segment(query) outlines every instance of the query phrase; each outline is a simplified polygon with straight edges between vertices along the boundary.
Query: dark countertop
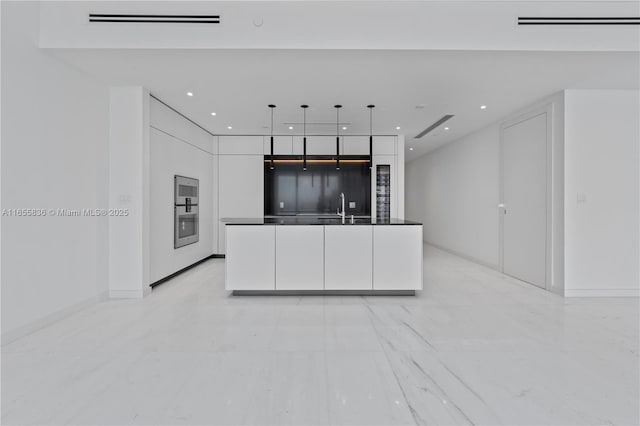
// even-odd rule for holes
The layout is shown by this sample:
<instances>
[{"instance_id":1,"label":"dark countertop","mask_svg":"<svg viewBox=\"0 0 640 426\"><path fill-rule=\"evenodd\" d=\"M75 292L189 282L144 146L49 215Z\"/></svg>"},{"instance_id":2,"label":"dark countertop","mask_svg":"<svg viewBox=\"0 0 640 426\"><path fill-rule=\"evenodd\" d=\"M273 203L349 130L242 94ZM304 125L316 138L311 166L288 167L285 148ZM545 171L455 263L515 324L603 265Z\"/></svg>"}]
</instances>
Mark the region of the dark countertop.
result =
<instances>
[{"instance_id":1,"label":"dark countertop","mask_svg":"<svg viewBox=\"0 0 640 426\"><path fill-rule=\"evenodd\" d=\"M253 218L222 218L220 221L227 225L342 225L341 219L336 215L335 217L313 216L291 216L275 217ZM372 220L371 218L355 218L355 223L352 225L423 225L420 223L402 219L393 218L387 221ZM351 225L350 217L346 217L344 226Z\"/></svg>"}]
</instances>

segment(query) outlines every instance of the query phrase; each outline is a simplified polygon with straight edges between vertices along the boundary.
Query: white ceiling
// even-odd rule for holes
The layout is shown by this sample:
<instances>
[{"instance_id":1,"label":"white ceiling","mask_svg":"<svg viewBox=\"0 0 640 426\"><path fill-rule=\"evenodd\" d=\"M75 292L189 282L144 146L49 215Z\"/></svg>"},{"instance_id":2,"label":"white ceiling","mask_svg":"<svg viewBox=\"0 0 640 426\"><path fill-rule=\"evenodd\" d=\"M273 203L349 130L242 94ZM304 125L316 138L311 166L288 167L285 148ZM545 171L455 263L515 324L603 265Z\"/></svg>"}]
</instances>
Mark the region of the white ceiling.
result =
<instances>
[{"instance_id":1,"label":"white ceiling","mask_svg":"<svg viewBox=\"0 0 640 426\"><path fill-rule=\"evenodd\" d=\"M298 134L302 129L289 130L285 123L302 121L301 104L310 104L306 119L311 122L335 122L334 104L342 104L341 121L352 123L343 134L367 134L369 127L367 104L375 104L373 131L378 134L405 134L408 160L494 122L527 105L563 89L594 89L639 88L640 65L638 52L429 51L421 50L173 50L55 49L50 52L72 65L113 85L143 85L152 93L212 132L218 134L264 134L269 132L269 102L277 105L275 134ZM445 114L456 115L447 124L449 132L440 128L420 140L413 137ZM334 134L335 126L315 126L306 128L310 134ZM187 91L194 92L193 98L186 95Z\"/></svg>"}]
</instances>

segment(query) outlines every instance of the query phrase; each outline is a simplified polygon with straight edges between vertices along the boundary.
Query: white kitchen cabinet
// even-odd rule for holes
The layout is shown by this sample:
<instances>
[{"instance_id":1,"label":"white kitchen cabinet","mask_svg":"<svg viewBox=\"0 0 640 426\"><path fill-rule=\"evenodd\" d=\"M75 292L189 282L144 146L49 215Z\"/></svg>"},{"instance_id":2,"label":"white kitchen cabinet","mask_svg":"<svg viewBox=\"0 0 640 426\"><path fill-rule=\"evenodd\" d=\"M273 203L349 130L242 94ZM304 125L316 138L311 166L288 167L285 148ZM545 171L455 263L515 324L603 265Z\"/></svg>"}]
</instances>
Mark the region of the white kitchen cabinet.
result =
<instances>
[{"instance_id":1,"label":"white kitchen cabinet","mask_svg":"<svg viewBox=\"0 0 640 426\"><path fill-rule=\"evenodd\" d=\"M258 155L262 156L264 153L263 136L219 136L218 147L218 154L223 155Z\"/></svg>"},{"instance_id":2,"label":"white kitchen cabinet","mask_svg":"<svg viewBox=\"0 0 640 426\"><path fill-rule=\"evenodd\" d=\"M317 226L295 225L293 226L276 226L276 290L322 290L324 286L324 226Z\"/></svg>"},{"instance_id":3,"label":"white kitchen cabinet","mask_svg":"<svg viewBox=\"0 0 640 426\"><path fill-rule=\"evenodd\" d=\"M374 136L373 141L373 155L396 155L396 136Z\"/></svg>"},{"instance_id":4,"label":"white kitchen cabinet","mask_svg":"<svg viewBox=\"0 0 640 426\"><path fill-rule=\"evenodd\" d=\"M369 136L345 136L341 144L341 155L369 155ZM374 142L375 144L375 137Z\"/></svg>"},{"instance_id":5,"label":"white kitchen cabinet","mask_svg":"<svg viewBox=\"0 0 640 426\"><path fill-rule=\"evenodd\" d=\"M422 225L375 225L373 231L373 290L422 290L422 250L423 246L422 233Z\"/></svg>"},{"instance_id":6,"label":"white kitchen cabinet","mask_svg":"<svg viewBox=\"0 0 640 426\"><path fill-rule=\"evenodd\" d=\"M262 155L218 155L218 162L218 214L219 219L230 218L252 218L263 217L264 211L264 164ZM225 235L224 224L220 221L219 228L218 254L225 254Z\"/></svg>"},{"instance_id":7,"label":"white kitchen cabinet","mask_svg":"<svg viewBox=\"0 0 640 426\"><path fill-rule=\"evenodd\" d=\"M376 179L377 167L379 165L390 165L390 185L391 197L390 214L391 218L397 218L398 192L397 194L398 182L398 178L396 161L397 157L394 155L373 155L373 162L371 180L371 201L372 205L371 214L372 218L376 220L376 187L377 183Z\"/></svg>"},{"instance_id":8,"label":"white kitchen cabinet","mask_svg":"<svg viewBox=\"0 0 640 426\"><path fill-rule=\"evenodd\" d=\"M336 155L336 136L307 136L307 155L329 155L331 156ZM303 137L299 136L294 136L293 143L294 155L303 155ZM341 146L343 143L343 139L341 136Z\"/></svg>"},{"instance_id":9,"label":"white kitchen cabinet","mask_svg":"<svg viewBox=\"0 0 640 426\"><path fill-rule=\"evenodd\" d=\"M293 155L293 136L274 136L274 155ZM264 155L266 156L271 154L270 140L270 136L264 136Z\"/></svg>"},{"instance_id":10,"label":"white kitchen cabinet","mask_svg":"<svg viewBox=\"0 0 640 426\"><path fill-rule=\"evenodd\" d=\"M325 227L325 248L324 252L325 262L325 290L372 290L372 264L373 260L372 251L373 247L372 238L372 225L332 225Z\"/></svg>"},{"instance_id":11,"label":"white kitchen cabinet","mask_svg":"<svg viewBox=\"0 0 640 426\"><path fill-rule=\"evenodd\" d=\"M230 290L275 290L275 226L247 225L229 225L226 230L228 238L225 266L225 289Z\"/></svg>"},{"instance_id":12,"label":"white kitchen cabinet","mask_svg":"<svg viewBox=\"0 0 640 426\"><path fill-rule=\"evenodd\" d=\"M352 136L340 136L340 155L369 155L369 136L356 135ZM336 136L307 136L307 155L336 155ZM373 136L373 155L395 155L396 151L396 136ZM293 136L293 155L303 155L303 138L299 136Z\"/></svg>"}]
</instances>

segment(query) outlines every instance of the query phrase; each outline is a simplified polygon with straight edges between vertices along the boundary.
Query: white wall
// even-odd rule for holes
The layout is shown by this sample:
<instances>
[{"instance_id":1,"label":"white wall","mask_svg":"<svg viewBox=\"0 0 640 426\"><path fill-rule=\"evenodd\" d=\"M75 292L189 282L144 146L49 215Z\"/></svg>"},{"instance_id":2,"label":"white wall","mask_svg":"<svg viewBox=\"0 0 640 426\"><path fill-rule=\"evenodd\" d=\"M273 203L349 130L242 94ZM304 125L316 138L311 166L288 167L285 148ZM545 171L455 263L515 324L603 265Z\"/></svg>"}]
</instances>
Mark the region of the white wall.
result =
<instances>
[{"instance_id":1,"label":"white wall","mask_svg":"<svg viewBox=\"0 0 640 426\"><path fill-rule=\"evenodd\" d=\"M125 86L110 88L109 135L109 207L118 211L125 211L126 215L109 216L109 296L116 298L135 298L142 297L150 292L150 288L146 285L149 275L149 104L147 92L141 86Z\"/></svg>"},{"instance_id":2,"label":"white wall","mask_svg":"<svg viewBox=\"0 0 640 426\"><path fill-rule=\"evenodd\" d=\"M567 90L566 95L565 164L565 293L569 296L612 296L639 295L639 188L640 100L638 90ZM587 198L582 202L578 202L578 193Z\"/></svg>"},{"instance_id":3,"label":"white wall","mask_svg":"<svg viewBox=\"0 0 640 426\"><path fill-rule=\"evenodd\" d=\"M159 280L214 253L217 246L217 208L214 198L217 185L217 174L214 169L217 164L217 139L188 121L156 100L151 98L150 133L150 266L150 278L148 284ZM199 242L174 249L174 178L175 174L199 179Z\"/></svg>"},{"instance_id":4,"label":"white wall","mask_svg":"<svg viewBox=\"0 0 640 426\"><path fill-rule=\"evenodd\" d=\"M426 242L460 254L495 268L499 266L499 222L497 206L499 202L499 125L495 124L442 147L407 164L406 169L406 219L423 222L424 226L424 238Z\"/></svg>"},{"instance_id":5,"label":"white wall","mask_svg":"<svg viewBox=\"0 0 640 426\"><path fill-rule=\"evenodd\" d=\"M2 208L105 208L108 203L108 88L97 81L67 66L37 47L39 7L36 2L1 2L2 14ZM106 217L49 217L40 218L2 217L2 341L6 342L47 323L63 314L95 299L107 291L107 240L108 226Z\"/></svg>"}]
</instances>

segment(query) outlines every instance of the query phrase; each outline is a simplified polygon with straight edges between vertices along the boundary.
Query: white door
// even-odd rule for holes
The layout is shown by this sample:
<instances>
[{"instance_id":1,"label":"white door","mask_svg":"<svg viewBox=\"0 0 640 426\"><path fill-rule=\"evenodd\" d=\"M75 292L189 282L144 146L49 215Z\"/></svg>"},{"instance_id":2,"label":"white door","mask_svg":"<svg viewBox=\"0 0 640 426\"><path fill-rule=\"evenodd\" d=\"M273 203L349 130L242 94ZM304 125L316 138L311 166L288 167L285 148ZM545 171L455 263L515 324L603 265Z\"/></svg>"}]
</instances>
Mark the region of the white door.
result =
<instances>
[{"instance_id":1,"label":"white door","mask_svg":"<svg viewBox=\"0 0 640 426\"><path fill-rule=\"evenodd\" d=\"M547 187L547 114L543 113L503 129L503 272L508 275L546 289Z\"/></svg>"}]
</instances>

